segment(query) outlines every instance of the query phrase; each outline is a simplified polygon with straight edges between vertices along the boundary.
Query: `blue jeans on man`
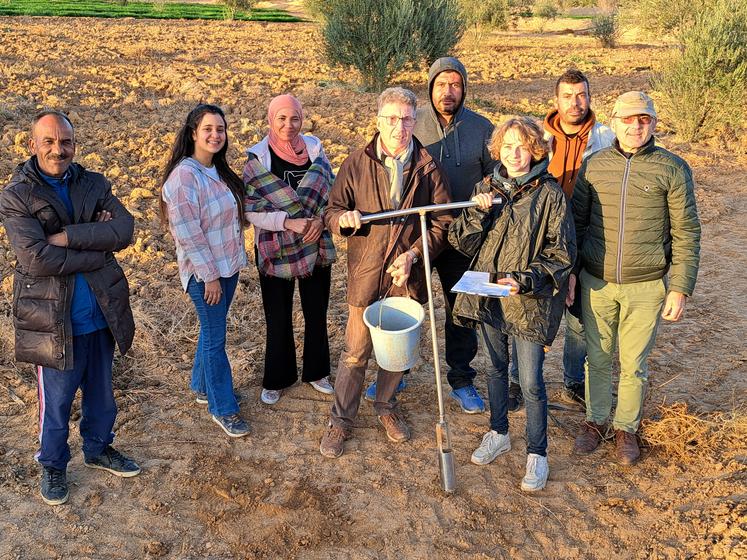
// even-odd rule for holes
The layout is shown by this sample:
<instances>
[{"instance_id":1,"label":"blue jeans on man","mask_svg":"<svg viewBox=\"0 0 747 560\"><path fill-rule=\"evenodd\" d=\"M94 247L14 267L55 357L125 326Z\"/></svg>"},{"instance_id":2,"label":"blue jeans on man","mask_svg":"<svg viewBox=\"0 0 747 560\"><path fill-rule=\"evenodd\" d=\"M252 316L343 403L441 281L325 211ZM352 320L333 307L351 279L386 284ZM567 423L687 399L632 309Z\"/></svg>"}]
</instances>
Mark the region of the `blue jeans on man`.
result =
<instances>
[{"instance_id":1,"label":"blue jeans on man","mask_svg":"<svg viewBox=\"0 0 747 560\"><path fill-rule=\"evenodd\" d=\"M526 425L527 453L546 456L547 448L547 397L542 370L545 356L544 346L521 338L513 337L512 361L518 365L518 380L523 392L527 416ZM488 324L481 323L481 330L491 364L487 370L488 384L488 396L490 407L490 428L500 434L508 433L509 336Z\"/></svg>"},{"instance_id":2,"label":"blue jeans on man","mask_svg":"<svg viewBox=\"0 0 747 560\"><path fill-rule=\"evenodd\" d=\"M68 370L59 370L47 367L38 366L40 412L40 447L35 459L42 465L64 471L70 459L70 449L68 443L70 411L76 393L79 387L82 392L80 431L83 442L83 452L87 459L99 456L114 439L113 428L117 412L112 386L112 363L114 351L114 342L110 329L106 328L73 337L74 367Z\"/></svg>"},{"instance_id":3,"label":"blue jeans on man","mask_svg":"<svg viewBox=\"0 0 747 560\"><path fill-rule=\"evenodd\" d=\"M222 293L221 298L216 305L208 305L204 300L205 282L197 281L193 275L188 282L187 291L195 306L200 324L200 329L193 367L190 388L197 393L206 393L208 398L208 409L211 414L220 417L239 413L239 407L234 394L230 363L226 351L227 316L238 281L238 273L228 278L220 278Z\"/></svg>"}]
</instances>

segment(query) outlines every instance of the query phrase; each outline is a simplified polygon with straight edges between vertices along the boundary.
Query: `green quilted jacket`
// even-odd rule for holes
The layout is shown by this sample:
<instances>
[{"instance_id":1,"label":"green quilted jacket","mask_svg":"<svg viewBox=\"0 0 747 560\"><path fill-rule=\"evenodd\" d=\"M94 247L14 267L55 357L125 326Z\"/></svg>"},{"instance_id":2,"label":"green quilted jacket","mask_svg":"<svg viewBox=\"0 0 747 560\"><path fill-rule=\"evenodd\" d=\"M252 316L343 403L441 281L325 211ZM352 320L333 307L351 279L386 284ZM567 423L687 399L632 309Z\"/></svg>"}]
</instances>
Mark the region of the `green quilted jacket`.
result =
<instances>
[{"instance_id":1,"label":"green quilted jacket","mask_svg":"<svg viewBox=\"0 0 747 560\"><path fill-rule=\"evenodd\" d=\"M577 268L584 268L591 274L606 281L625 284L659 279L669 272L669 290L691 295L695 286L699 263L700 243L700 229L691 170L684 160L655 144L652 138L641 150L629 157L620 151L617 143L594 154L583 163L573 195L572 202L579 256Z\"/></svg>"}]
</instances>

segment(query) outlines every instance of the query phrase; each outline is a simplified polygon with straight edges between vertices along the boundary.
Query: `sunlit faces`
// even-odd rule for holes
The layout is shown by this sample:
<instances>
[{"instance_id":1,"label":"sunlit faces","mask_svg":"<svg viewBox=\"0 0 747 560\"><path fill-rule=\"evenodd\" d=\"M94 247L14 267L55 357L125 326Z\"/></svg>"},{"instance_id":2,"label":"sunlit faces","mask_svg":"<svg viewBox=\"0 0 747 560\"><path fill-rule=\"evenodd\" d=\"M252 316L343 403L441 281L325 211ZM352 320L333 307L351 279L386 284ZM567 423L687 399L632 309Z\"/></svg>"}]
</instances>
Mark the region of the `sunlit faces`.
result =
<instances>
[{"instance_id":1,"label":"sunlit faces","mask_svg":"<svg viewBox=\"0 0 747 560\"><path fill-rule=\"evenodd\" d=\"M69 167L75 154L75 146L74 131L68 122L56 115L46 115L39 120L33 128L32 137L29 142L29 148L31 153L37 156L37 160L40 170L46 175L54 177L62 177Z\"/></svg>"},{"instance_id":2,"label":"sunlit faces","mask_svg":"<svg viewBox=\"0 0 747 560\"><path fill-rule=\"evenodd\" d=\"M528 147L521 137L518 128L511 128L505 133L500 150L500 158L501 162L505 167L509 177L516 177L524 174L528 172L530 168L532 159L532 155Z\"/></svg>"},{"instance_id":3,"label":"sunlit faces","mask_svg":"<svg viewBox=\"0 0 747 560\"><path fill-rule=\"evenodd\" d=\"M283 141L290 142L299 134L302 123L302 119L293 108L281 108L275 115L272 121L271 126L273 131L278 138Z\"/></svg>"},{"instance_id":4,"label":"sunlit faces","mask_svg":"<svg viewBox=\"0 0 747 560\"><path fill-rule=\"evenodd\" d=\"M555 101L561 122L564 125L573 127L582 124L588 115L590 103L590 98L588 90L588 86L586 82L576 83L565 83L561 82L558 86L558 93Z\"/></svg>"},{"instance_id":5,"label":"sunlit faces","mask_svg":"<svg viewBox=\"0 0 747 560\"><path fill-rule=\"evenodd\" d=\"M464 91L462 76L456 71L444 71L437 75L433 82L431 97L434 106L439 113L443 115L453 115L458 109L461 103L463 97Z\"/></svg>"},{"instance_id":6,"label":"sunlit faces","mask_svg":"<svg viewBox=\"0 0 747 560\"><path fill-rule=\"evenodd\" d=\"M387 103L382 106L377 119L377 125L382 143L389 155L396 156L406 149L412 139L413 127L415 123L415 109L409 105L395 102L393 103Z\"/></svg>"},{"instance_id":7,"label":"sunlit faces","mask_svg":"<svg viewBox=\"0 0 747 560\"><path fill-rule=\"evenodd\" d=\"M613 117L611 121L611 126L623 151L631 153L635 152L647 143L653 135L656 125L656 119L647 115L632 115L634 116L617 117Z\"/></svg>"},{"instance_id":8,"label":"sunlit faces","mask_svg":"<svg viewBox=\"0 0 747 560\"><path fill-rule=\"evenodd\" d=\"M226 142L226 124L222 117L218 114L210 113L205 113L199 123L196 130L191 134L195 144L194 158L208 166L212 161L213 155L217 153L222 149Z\"/></svg>"}]
</instances>

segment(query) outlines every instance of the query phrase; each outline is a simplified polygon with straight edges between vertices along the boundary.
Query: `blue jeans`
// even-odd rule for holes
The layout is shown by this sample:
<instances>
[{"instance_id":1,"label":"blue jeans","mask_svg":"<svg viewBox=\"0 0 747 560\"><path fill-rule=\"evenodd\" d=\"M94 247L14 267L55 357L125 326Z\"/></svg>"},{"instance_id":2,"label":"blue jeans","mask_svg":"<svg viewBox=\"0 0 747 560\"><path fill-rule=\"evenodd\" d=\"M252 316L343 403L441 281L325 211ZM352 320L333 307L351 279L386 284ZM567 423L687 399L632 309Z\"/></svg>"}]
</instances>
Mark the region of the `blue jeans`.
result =
<instances>
[{"instance_id":1,"label":"blue jeans","mask_svg":"<svg viewBox=\"0 0 747 560\"><path fill-rule=\"evenodd\" d=\"M547 398L542 371L544 359L544 349L543 345L514 337L513 341L515 350L513 359L518 365L519 380L524 398L527 418L526 425L527 452L546 456L547 444ZM501 434L508 434L508 392L509 336L485 323L481 323L481 330L491 362L491 367L487 369L488 383L488 396L490 407L490 428Z\"/></svg>"},{"instance_id":2,"label":"blue jeans","mask_svg":"<svg viewBox=\"0 0 747 560\"><path fill-rule=\"evenodd\" d=\"M217 304L209 305L204 301L205 284L191 277L188 283L187 292L194 303L200 324L200 333L195 355L190 387L193 391L207 394L209 412L217 417L238 413L239 407L234 395L231 369L225 347L226 342L227 314L237 285L238 273L229 278L220 278L222 293L221 298Z\"/></svg>"},{"instance_id":3,"label":"blue jeans","mask_svg":"<svg viewBox=\"0 0 747 560\"><path fill-rule=\"evenodd\" d=\"M566 308L564 316L565 316L566 328L563 351L563 363L564 385L569 388L573 384L583 384L585 377L586 346L584 328L580 320ZM519 383L519 379L518 366L516 360L511 360L510 379L512 383ZM514 343L512 350L512 355L516 355L516 347Z\"/></svg>"}]
</instances>

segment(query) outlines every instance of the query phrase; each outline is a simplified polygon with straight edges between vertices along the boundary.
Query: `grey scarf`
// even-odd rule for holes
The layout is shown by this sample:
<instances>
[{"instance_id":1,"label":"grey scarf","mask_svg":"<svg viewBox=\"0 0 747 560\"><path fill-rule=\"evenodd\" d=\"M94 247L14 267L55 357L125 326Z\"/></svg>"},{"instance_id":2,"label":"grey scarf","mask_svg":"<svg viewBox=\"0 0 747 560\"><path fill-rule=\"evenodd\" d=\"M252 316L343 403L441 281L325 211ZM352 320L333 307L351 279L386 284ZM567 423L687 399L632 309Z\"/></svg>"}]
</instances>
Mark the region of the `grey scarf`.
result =
<instances>
[{"instance_id":1,"label":"grey scarf","mask_svg":"<svg viewBox=\"0 0 747 560\"><path fill-rule=\"evenodd\" d=\"M404 171L411 158L413 150L413 141L411 140L406 150L395 157L390 156L385 153L382 146L380 138L377 147L377 155L381 160L387 170L390 181L389 197L394 209L398 209L400 205L402 195Z\"/></svg>"}]
</instances>

